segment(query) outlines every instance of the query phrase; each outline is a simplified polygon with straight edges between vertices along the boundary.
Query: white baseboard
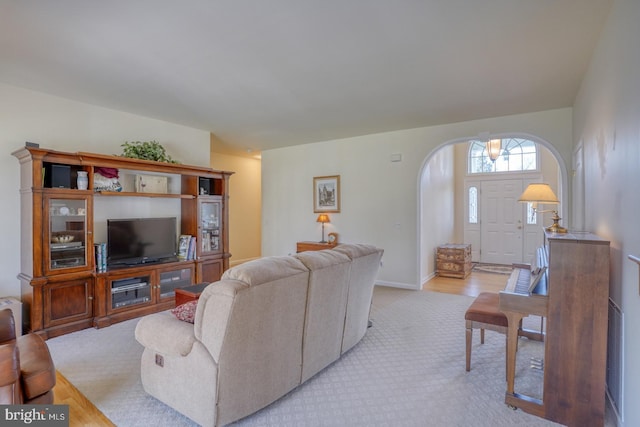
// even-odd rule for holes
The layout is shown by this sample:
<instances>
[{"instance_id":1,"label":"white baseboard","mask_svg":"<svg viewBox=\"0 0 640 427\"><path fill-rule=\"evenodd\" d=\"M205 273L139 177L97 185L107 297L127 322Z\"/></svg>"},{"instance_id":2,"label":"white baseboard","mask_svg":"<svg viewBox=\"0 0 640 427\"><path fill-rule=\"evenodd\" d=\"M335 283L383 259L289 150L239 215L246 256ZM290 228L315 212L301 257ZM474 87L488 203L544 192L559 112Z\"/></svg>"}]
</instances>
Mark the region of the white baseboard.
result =
<instances>
[{"instance_id":1,"label":"white baseboard","mask_svg":"<svg viewBox=\"0 0 640 427\"><path fill-rule=\"evenodd\" d=\"M385 286L404 289L413 290L418 290L420 289L419 285L418 287L414 284L410 284L398 282L382 281L377 280L375 284L376 286L380 285L381 286Z\"/></svg>"},{"instance_id":2,"label":"white baseboard","mask_svg":"<svg viewBox=\"0 0 640 427\"><path fill-rule=\"evenodd\" d=\"M424 278L421 279L421 284L424 284L435 277L436 277L436 275L435 271L434 271Z\"/></svg>"}]
</instances>

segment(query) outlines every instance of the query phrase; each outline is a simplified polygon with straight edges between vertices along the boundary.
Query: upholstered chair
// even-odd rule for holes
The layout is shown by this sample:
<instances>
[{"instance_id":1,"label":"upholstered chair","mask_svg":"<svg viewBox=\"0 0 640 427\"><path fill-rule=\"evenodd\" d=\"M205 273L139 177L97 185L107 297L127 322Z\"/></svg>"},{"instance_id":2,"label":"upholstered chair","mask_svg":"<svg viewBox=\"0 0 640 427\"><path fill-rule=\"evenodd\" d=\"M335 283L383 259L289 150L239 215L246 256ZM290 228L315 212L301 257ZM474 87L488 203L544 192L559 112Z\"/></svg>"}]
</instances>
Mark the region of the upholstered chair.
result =
<instances>
[{"instance_id":1,"label":"upholstered chair","mask_svg":"<svg viewBox=\"0 0 640 427\"><path fill-rule=\"evenodd\" d=\"M15 336L15 323L11 309L0 310L0 404L52 404L54 395L53 388L56 382L55 368L47 344L40 336L32 333L19 337Z\"/></svg>"}]
</instances>

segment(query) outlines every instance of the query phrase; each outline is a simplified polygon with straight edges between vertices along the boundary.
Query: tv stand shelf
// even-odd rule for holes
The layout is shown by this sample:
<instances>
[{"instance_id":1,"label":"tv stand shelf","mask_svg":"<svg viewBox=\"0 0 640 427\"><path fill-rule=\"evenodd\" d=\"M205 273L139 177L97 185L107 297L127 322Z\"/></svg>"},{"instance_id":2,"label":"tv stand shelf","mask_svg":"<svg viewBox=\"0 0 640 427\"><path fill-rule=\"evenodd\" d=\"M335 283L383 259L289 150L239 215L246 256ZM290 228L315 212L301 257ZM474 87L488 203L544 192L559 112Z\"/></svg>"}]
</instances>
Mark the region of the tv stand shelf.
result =
<instances>
[{"instance_id":1,"label":"tv stand shelf","mask_svg":"<svg viewBox=\"0 0 640 427\"><path fill-rule=\"evenodd\" d=\"M96 293L107 296L104 304L100 304L95 313L94 322L96 327L104 327L118 322L172 308L175 306L175 288L189 286L194 283L196 266L195 261L176 261L145 264L135 266L113 269L106 272L96 274Z\"/></svg>"},{"instance_id":2,"label":"tv stand shelf","mask_svg":"<svg viewBox=\"0 0 640 427\"><path fill-rule=\"evenodd\" d=\"M24 313L23 329L48 338L90 327L100 327L174 307L174 289L198 283L217 281L229 265L228 206L229 177L234 173L197 166L158 162L84 152L70 153L35 147L24 147L12 153L20 162L21 231L21 270L19 276ZM109 268L103 272L96 265L95 244L106 241L99 232L105 230L109 212L127 211L138 217L150 216L146 207L151 203L161 203L162 216L177 217L176 241L179 235L196 236L196 247L194 259ZM93 191L99 168L113 168L119 170L123 191ZM135 184L138 175L149 175L151 179L167 177L167 192L137 192ZM88 189L78 189L76 177L85 171L88 179ZM118 287L128 283L140 284L130 288Z\"/></svg>"},{"instance_id":3,"label":"tv stand shelf","mask_svg":"<svg viewBox=\"0 0 640 427\"><path fill-rule=\"evenodd\" d=\"M195 195L185 194L156 193L147 193L125 192L103 191L95 194L97 196L104 197L109 196L132 197L139 197L162 198L171 198L190 199L194 199Z\"/></svg>"}]
</instances>

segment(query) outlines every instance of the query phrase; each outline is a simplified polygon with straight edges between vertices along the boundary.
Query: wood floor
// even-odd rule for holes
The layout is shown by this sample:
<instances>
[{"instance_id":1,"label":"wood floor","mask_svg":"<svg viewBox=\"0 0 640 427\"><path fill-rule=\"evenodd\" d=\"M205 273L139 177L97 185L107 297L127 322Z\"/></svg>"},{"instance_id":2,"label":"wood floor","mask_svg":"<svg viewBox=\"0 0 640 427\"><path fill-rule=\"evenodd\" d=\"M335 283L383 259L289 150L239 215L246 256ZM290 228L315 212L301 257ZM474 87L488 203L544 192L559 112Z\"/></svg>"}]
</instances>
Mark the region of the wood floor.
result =
<instances>
[{"instance_id":1,"label":"wood floor","mask_svg":"<svg viewBox=\"0 0 640 427\"><path fill-rule=\"evenodd\" d=\"M115 425L101 412L81 393L58 371L56 373L56 385L54 388L54 404L64 404L69 405L69 416L70 420L69 425L71 427L90 426L103 427L115 427Z\"/></svg>"},{"instance_id":2,"label":"wood floor","mask_svg":"<svg viewBox=\"0 0 640 427\"><path fill-rule=\"evenodd\" d=\"M106 426L116 426L103 414L62 375L58 371L57 376L57 383L54 389L55 397L54 404L68 404L70 409L70 427L91 426L101 427ZM479 272L474 271L465 279L449 278L436 276L423 285L422 289L432 291L462 295L475 296L484 291L497 292L505 287L508 277L507 275Z\"/></svg>"},{"instance_id":3,"label":"wood floor","mask_svg":"<svg viewBox=\"0 0 640 427\"><path fill-rule=\"evenodd\" d=\"M424 290L471 296L476 296L480 293L485 291L490 292L497 292L505 288L509 275L471 271L473 272L465 279L441 277L437 276L425 283L422 288Z\"/></svg>"}]
</instances>

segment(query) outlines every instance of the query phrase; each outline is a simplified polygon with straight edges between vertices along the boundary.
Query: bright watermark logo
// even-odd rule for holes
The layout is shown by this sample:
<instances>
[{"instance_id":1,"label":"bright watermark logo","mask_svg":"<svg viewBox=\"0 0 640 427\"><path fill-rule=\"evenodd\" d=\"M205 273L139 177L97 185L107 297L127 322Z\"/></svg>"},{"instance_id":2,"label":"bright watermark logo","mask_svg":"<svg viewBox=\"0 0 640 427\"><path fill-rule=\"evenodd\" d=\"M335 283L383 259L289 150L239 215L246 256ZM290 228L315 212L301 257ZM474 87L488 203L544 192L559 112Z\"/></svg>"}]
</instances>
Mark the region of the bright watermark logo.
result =
<instances>
[{"instance_id":1,"label":"bright watermark logo","mask_svg":"<svg viewBox=\"0 0 640 427\"><path fill-rule=\"evenodd\" d=\"M69 405L0 405L0 424L3 426L24 426L57 427L69 427Z\"/></svg>"}]
</instances>

